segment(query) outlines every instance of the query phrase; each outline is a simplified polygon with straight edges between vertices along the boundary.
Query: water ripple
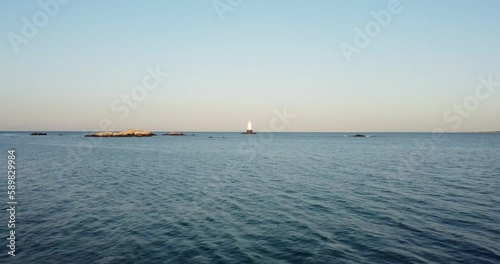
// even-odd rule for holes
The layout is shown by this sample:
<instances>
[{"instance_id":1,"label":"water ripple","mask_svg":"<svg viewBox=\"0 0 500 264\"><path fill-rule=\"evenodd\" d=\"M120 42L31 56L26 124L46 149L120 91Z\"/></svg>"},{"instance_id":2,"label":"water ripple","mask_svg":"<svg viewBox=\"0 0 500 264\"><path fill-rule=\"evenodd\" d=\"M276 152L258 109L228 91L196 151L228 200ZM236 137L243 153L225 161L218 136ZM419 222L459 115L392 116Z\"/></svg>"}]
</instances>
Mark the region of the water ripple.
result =
<instances>
[{"instance_id":1,"label":"water ripple","mask_svg":"<svg viewBox=\"0 0 500 264\"><path fill-rule=\"evenodd\" d=\"M66 149L79 143L79 133L63 137L32 138L8 134L0 137L0 146L16 146L22 166L20 170L19 253L16 257L19 263L295 263L500 263L500 201L498 186L500 176L499 149L500 137L491 135L452 135L423 162L412 170L401 168L400 156L415 150L414 140L425 140L428 134L384 134L361 140L334 134L313 133L309 134L279 133L263 145L253 159L238 149L247 137L227 133L225 140L211 140L206 136L178 138L159 137L144 139L102 140L90 153L62 168L51 167L52 160L64 163L67 159ZM0 262L4 262L6 256L0 256Z\"/></svg>"}]
</instances>

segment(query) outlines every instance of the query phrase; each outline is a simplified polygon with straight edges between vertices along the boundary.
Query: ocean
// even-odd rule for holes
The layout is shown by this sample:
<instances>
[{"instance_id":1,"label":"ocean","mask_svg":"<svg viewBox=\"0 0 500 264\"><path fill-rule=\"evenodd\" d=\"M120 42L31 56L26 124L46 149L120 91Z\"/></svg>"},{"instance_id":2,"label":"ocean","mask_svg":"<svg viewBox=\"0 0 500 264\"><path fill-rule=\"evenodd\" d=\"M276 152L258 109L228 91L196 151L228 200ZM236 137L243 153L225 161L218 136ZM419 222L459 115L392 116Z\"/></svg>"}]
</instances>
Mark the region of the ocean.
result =
<instances>
[{"instance_id":1,"label":"ocean","mask_svg":"<svg viewBox=\"0 0 500 264\"><path fill-rule=\"evenodd\" d=\"M46 136L31 136L26 132L0 132L1 201L0 228L3 243L0 254L0 263L379 263L500 263L500 134L371 133L371 138L346 137L346 133L259 133L255 135L244 135L237 133L188 133L184 136L158 136L146 138L85 138L83 132L51 132ZM16 175L15 256L8 255L9 219L7 186L8 152L15 149Z\"/></svg>"}]
</instances>

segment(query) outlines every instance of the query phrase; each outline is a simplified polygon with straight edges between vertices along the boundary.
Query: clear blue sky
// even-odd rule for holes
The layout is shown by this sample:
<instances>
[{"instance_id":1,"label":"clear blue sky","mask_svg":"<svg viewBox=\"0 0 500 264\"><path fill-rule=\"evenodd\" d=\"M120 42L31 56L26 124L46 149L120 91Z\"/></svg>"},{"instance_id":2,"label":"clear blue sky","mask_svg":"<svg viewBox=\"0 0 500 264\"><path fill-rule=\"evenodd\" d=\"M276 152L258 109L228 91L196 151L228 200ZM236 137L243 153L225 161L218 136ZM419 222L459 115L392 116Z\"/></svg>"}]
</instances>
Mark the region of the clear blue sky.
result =
<instances>
[{"instance_id":1,"label":"clear blue sky","mask_svg":"<svg viewBox=\"0 0 500 264\"><path fill-rule=\"evenodd\" d=\"M9 32L22 36L23 16L32 22L34 14L44 10L37 1L3 1L0 11L0 130L99 130L101 119L108 118L117 129L138 128L151 130L212 131L244 131L250 118L256 131L271 127L269 123L275 115L272 109L284 109L296 116L283 131L432 131L436 128L453 131L500 130L500 87L458 124L458 113L448 113L448 122L442 117L448 108L472 95L480 77L492 74L493 79L500 82L500 1L417 1L401 0L402 12L392 15L392 20L348 64L339 46L343 42L353 45L356 27L363 29L367 23L374 20L370 12L387 9L388 0L342 1L285 1L243 0L220 18L211 0L195 1L91 1L74 0L59 6L59 10L35 36L20 46L16 54L9 38ZM156 65L169 74L157 89L148 92L146 98L124 118L120 113L112 111L111 104L123 94L129 94Z\"/></svg>"}]
</instances>

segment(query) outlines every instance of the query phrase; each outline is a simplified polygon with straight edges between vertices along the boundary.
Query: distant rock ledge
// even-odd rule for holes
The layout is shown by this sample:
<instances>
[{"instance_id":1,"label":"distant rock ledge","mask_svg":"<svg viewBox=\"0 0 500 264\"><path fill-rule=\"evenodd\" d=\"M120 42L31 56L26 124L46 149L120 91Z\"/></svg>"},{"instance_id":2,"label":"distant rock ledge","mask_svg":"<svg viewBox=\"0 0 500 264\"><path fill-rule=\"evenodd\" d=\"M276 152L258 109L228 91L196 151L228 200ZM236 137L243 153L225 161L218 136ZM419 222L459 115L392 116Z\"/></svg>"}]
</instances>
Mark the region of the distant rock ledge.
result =
<instances>
[{"instance_id":1,"label":"distant rock ledge","mask_svg":"<svg viewBox=\"0 0 500 264\"><path fill-rule=\"evenodd\" d=\"M487 134L500 134L500 131L480 131L482 132L478 132L476 133Z\"/></svg>"},{"instance_id":2,"label":"distant rock ledge","mask_svg":"<svg viewBox=\"0 0 500 264\"><path fill-rule=\"evenodd\" d=\"M165 134L162 135L171 136L184 136L184 133L180 132L169 132Z\"/></svg>"},{"instance_id":3,"label":"distant rock ledge","mask_svg":"<svg viewBox=\"0 0 500 264\"><path fill-rule=\"evenodd\" d=\"M32 136L36 136L47 135L47 133L35 132L31 133Z\"/></svg>"},{"instance_id":4,"label":"distant rock ledge","mask_svg":"<svg viewBox=\"0 0 500 264\"><path fill-rule=\"evenodd\" d=\"M125 131L119 132L99 132L91 134L86 135L85 137L148 137L155 136L155 134L150 131L147 131L135 129L130 129Z\"/></svg>"}]
</instances>

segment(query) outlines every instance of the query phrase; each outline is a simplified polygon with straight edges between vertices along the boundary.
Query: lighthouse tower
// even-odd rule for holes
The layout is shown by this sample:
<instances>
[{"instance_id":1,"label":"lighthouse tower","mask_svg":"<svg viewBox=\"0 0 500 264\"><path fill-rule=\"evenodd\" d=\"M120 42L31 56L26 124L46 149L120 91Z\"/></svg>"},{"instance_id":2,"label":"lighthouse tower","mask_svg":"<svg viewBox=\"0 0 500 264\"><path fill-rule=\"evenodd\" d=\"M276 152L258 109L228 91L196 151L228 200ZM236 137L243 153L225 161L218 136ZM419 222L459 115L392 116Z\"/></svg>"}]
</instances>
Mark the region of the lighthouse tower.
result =
<instances>
[{"instance_id":1,"label":"lighthouse tower","mask_svg":"<svg viewBox=\"0 0 500 264\"><path fill-rule=\"evenodd\" d=\"M247 129L246 132L241 133L243 134L256 134L253 132L252 125L251 121L248 121L247 125Z\"/></svg>"}]
</instances>

